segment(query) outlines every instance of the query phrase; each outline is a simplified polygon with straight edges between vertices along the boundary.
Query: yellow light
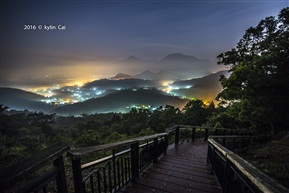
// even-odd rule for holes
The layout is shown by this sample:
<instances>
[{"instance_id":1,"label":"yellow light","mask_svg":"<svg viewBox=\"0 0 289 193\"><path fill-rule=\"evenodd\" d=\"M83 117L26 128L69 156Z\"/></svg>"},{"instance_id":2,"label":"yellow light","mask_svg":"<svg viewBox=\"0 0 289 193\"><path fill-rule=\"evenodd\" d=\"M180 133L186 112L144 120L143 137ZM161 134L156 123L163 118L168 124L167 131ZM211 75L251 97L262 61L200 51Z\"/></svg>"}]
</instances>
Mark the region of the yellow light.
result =
<instances>
[{"instance_id":1,"label":"yellow light","mask_svg":"<svg viewBox=\"0 0 289 193\"><path fill-rule=\"evenodd\" d=\"M84 79L82 80L78 80L67 83L66 86L76 86L81 87L85 84L89 82L91 82L91 80L88 80Z\"/></svg>"},{"instance_id":2,"label":"yellow light","mask_svg":"<svg viewBox=\"0 0 289 193\"><path fill-rule=\"evenodd\" d=\"M164 81L163 83L162 81L162 86L166 87L173 83L172 81Z\"/></svg>"}]
</instances>

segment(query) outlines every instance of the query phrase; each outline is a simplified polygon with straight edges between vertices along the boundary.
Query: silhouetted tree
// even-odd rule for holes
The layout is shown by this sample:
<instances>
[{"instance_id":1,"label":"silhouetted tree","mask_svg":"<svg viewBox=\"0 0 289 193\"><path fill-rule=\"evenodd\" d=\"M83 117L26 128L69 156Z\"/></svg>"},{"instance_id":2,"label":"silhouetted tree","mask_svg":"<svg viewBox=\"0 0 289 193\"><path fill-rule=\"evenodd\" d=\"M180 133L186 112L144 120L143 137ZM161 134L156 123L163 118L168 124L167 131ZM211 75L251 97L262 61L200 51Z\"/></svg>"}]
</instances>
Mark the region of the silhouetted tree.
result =
<instances>
[{"instance_id":1,"label":"silhouetted tree","mask_svg":"<svg viewBox=\"0 0 289 193\"><path fill-rule=\"evenodd\" d=\"M256 27L250 27L246 32L242 39L238 43L236 47L229 51L223 53L218 56L219 63L228 67L231 74L229 77L221 76L221 82L224 89L218 96L218 100L228 105L238 103L240 110L237 117L245 121L248 120L254 126L260 126L270 128L272 132L284 128L288 129L289 125L288 121L289 115L289 102L288 98L289 94L289 21L289 7L282 9L277 19L273 17L268 17L260 22Z\"/></svg>"}]
</instances>

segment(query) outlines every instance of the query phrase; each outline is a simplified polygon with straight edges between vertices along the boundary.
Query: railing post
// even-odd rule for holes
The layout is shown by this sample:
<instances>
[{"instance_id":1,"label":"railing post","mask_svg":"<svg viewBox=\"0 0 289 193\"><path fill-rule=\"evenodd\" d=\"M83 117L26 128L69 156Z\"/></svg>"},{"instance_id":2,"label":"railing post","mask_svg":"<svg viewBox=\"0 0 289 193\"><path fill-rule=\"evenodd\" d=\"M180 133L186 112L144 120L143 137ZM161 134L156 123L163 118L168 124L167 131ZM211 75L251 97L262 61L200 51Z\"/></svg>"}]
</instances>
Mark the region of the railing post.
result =
<instances>
[{"instance_id":1,"label":"railing post","mask_svg":"<svg viewBox=\"0 0 289 193\"><path fill-rule=\"evenodd\" d=\"M165 137L165 146L166 146L164 151L164 155L166 155L166 152L169 144L168 133Z\"/></svg>"},{"instance_id":2,"label":"railing post","mask_svg":"<svg viewBox=\"0 0 289 193\"><path fill-rule=\"evenodd\" d=\"M158 159L158 138L154 138L153 141L153 162L156 163L157 163Z\"/></svg>"},{"instance_id":3,"label":"railing post","mask_svg":"<svg viewBox=\"0 0 289 193\"><path fill-rule=\"evenodd\" d=\"M82 183L82 177L81 164L80 159L75 159L75 161L72 157L72 162L73 174L74 182L75 192L79 193L83 193L84 191L83 192L84 187Z\"/></svg>"},{"instance_id":4,"label":"railing post","mask_svg":"<svg viewBox=\"0 0 289 193\"><path fill-rule=\"evenodd\" d=\"M136 182L136 180L139 176L139 144L138 142L131 144L131 162L132 166L131 164L132 172L132 182Z\"/></svg>"},{"instance_id":5,"label":"railing post","mask_svg":"<svg viewBox=\"0 0 289 193\"><path fill-rule=\"evenodd\" d=\"M175 145L178 145L179 143L179 133L180 127L178 126L176 127L175 136Z\"/></svg>"},{"instance_id":6,"label":"railing post","mask_svg":"<svg viewBox=\"0 0 289 193\"><path fill-rule=\"evenodd\" d=\"M57 188L58 192L62 192L65 193L69 192L67 190L67 186L65 172L63 158L62 154L61 156L57 158L53 161L53 165L58 168L58 175L56 176L56 180Z\"/></svg>"},{"instance_id":7,"label":"railing post","mask_svg":"<svg viewBox=\"0 0 289 193\"><path fill-rule=\"evenodd\" d=\"M117 179L116 172L116 164L115 153L115 149L112 150L112 154L113 168L113 174L114 188L115 192L117 188L117 184L116 177Z\"/></svg>"},{"instance_id":8,"label":"railing post","mask_svg":"<svg viewBox=\"0 0 289 193\"><path fill-rule=\"evenodd\" d=\"M192 137L191 135L192 139L192 143L193 142L195 141L195 137L196 129L194 126L192 129Z\"/></svg>"},{"instance_id":9,"label":"railing post","mask_svg":"<svg viewBox=\"0 0 289 193\"><path fill-rule=\"evenodd\" d=\"M205 131L205 140L208 140L208 128L206 128Z\"/></svg>"}]
</instances>

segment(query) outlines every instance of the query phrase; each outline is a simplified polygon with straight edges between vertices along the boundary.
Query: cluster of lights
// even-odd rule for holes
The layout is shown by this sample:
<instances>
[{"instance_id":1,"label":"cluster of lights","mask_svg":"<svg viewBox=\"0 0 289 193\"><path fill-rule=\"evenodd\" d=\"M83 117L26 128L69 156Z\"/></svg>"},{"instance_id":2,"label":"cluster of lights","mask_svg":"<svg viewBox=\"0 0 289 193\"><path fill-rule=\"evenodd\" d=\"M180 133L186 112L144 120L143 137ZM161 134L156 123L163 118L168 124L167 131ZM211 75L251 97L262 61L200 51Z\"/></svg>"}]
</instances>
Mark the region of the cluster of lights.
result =
<instances>
[{"instance_id":1,"label":"cluster of lights","mask_svg":"<svg viewBox=\"0 0 289 193\"><path fill-rule=\"evenodd\" d=\"M96 97L104 93L105 92L96 88L88 89L84 89L80 87L71 87L73 86L59 90L57 89L60 89L55 87L51 88L48 88L34 89L33 92L41 95L46 97L46 99L40 100L43 102L54 105L72 104L74 103L81 102L85 101L94 97ZM63 96L62 98L61 94L58 96L54 93L56 90L64 93L69 93L69 96Z\"/></svg>"},{"instance_id":2,"label":"cluster of lights","mask_svg":"<svg viewBox=\"0 0 289 193\"><path fill-rule=\"evenodd\" d=\"M150 107L150 105L132 105L125 108L130 109L135 108L138 109L151 109L151 105ZM152 109L156 109L157 108L152 108Z\"/></svg>"},{"instance_id":3,"label":"cluster of lights","mask_svg":"<svg viewBox=\"0 0 289 193\"><path fill-rule=\"evenodd\" d=\"M83 85L89 81L84 80L82 81L74 81L69 83L62 87L58 84L54 84L51 88L43 88L33 89L33 92L41 95L46 97L42 102L49 104L58 105L71 104L81 102L88 100L92 98L98 97L106 91L97 87L89 88L84 88ZM181 86L173 86L173 81L162 81L160 90L164 91L164 92L173 96L179 96L173 91L175 90L184 89L188 89L192 87L191 85ZM145 109L153 109L148 105L133 105L126 108L132 109L130 108ZM121 90L124 88L117 87L113 90ZM147 90L152 89L149 87L142 88ZM139 89L133 88L132 91L136 91ZM185 96L181 96L181 98L188 98Z\"/></svg>"},{"instance_id":4,"label":"cluster of lights","mask_svg":"<svg viewBox=\"0 0 289 193\"><path fill-rule=\"evenodd\" d=\"M165 81L163 82L162 83L163 91L169 94L175 95L174 94L172 91L174 90L187 89L188 89L192 87L192 85L188 85L180 87L176 86L172 86L173 81Z\"/></svg>"}]
</instances>

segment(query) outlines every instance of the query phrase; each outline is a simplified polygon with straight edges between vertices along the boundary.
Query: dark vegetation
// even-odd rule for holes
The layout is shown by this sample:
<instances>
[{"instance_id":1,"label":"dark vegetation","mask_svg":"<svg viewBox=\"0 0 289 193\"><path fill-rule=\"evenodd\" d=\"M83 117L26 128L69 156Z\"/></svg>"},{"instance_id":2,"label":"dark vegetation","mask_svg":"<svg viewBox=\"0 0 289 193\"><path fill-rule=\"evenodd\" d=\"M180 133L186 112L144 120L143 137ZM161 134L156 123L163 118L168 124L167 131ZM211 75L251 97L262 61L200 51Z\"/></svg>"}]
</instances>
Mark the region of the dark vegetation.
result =
<instances>
[{"instance_id":1,"label":"dark vegetation","mask_svg":"<svg viewBox=\"0 0 289 193\"><path fill-rule=\"evenodd\" d=\"M218 56L219 64L226 65L231 76L220 76L223 90L217 97L219 104L216 108L214 103L206 104L201 100L190 100L182 110L170 105L160 107L152 112L145 109L131 109L129 113L120 114L116 113L83 115L79 117L70 116L66 117L36 112L23 111L19 112L10 111L1 104L0 137L0 164L2 168L6 167L36 151L48 146L58 141L67 141L72 147L80 147L103 144L122 140L134 137L163 132L166 127L175 124L202 125L234 129L251 128L258 134L270 135L273 140L279 138L278 142L271 141L266 145L262 143L244 156L251 159L256 165L282 181L288 181L289 170L288 165L288 138L278 137L280 133L286 133L289 129L289 69L289 8L285 8L280 13L277 19L270 17L263 20L255 27L250 27L235 48Z\"/></svg>"},{"instance_id":2,"label":"dark vegetation","mask_svg":"<svg viewBox=\"0 0 289 193\"><path fill-rule=\"evenodd\" d=\"M68 116L69 117L58 116L55 114L45 114L40 112L18 111L9 110L8 108L1 105L1 118L0 127L1 137L0 162L1 167L6 167L16 162L34 152L44 148L58 141L64 141L69 143L73 147L81 147L104 144L119 141L138 136L143 136L151 134L164 132L166 128L176 123L196 125L200 125L204 123L207 117L215 111L215 107L212 102L208 107L200 100L189 101L182 113L178 108L171 106L160 107L152 112L145 109L131 109L130 112L122 114L113 113L103 114L91 114L93 115L84 114L80 117Z\"/></svg>"}]
</instances>

